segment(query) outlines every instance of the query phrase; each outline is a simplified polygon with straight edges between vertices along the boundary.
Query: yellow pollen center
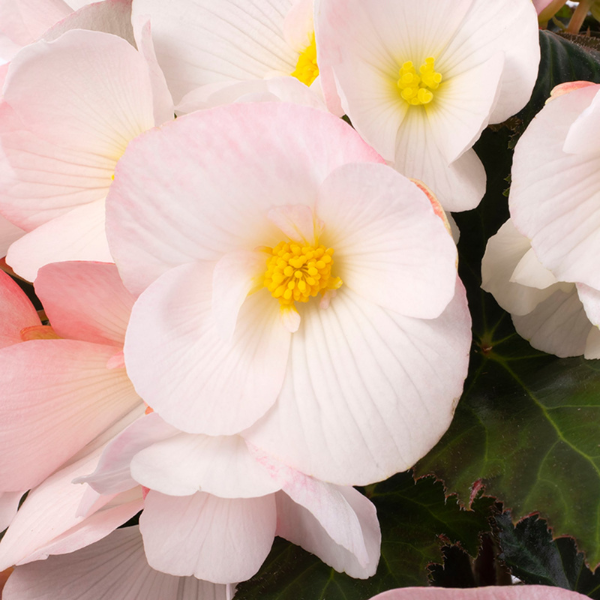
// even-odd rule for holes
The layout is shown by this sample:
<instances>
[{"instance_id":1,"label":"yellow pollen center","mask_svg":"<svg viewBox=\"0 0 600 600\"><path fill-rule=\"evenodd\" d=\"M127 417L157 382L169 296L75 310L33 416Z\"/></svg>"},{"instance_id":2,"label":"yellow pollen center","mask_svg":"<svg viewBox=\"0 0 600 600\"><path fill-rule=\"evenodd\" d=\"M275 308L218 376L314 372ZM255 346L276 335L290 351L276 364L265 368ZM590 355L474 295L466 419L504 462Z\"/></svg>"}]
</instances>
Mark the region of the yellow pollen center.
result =
<instances>
[{"instance_id":1,"label":"yellow pollen center","mask_svg":"<svg viewBox=\"0 0 600 600\"><path fill-rule=\"evenodd\" d=\"M432 91L437 89L442 80L442 74L435 71L434 58L429 56L421 66L418 75L412 61L408 61L403 64L399 72L399 78L396 84L400 90L400 95L411 105L422 105L430 103L434 97Z\"/></svg>"},{"instance_id":2,"label":"yellow pollen center","mask_svg":"<svg viewBox=\"0 0 600 600\"><path fill-rule=\"evenodd\" d=\"M282 307L293 307L295 301L302 302L307 302L311 296L315 296L320 292L338 289L342 284L340 277L331 277L331 270L334 262L332 258L334 250L321 245L315 246L301 246L293 242L281 242L274 248L264 248L269 254L263 283L271 293L273 297L278 299Z\"/></svg>"},{"instance_id":3,"label":"yellow pollen center","mask_svg":"<svg viewBox=\"0 0 600 600\"><path fill-rule=\"evenodd\" d=\"M309 46L300 54L295 70L291 75L308 86L312 84L319 74L319 69L317 63L317 54L315 36L314 32L313 32Z\"/></svg>"}]
</instances>

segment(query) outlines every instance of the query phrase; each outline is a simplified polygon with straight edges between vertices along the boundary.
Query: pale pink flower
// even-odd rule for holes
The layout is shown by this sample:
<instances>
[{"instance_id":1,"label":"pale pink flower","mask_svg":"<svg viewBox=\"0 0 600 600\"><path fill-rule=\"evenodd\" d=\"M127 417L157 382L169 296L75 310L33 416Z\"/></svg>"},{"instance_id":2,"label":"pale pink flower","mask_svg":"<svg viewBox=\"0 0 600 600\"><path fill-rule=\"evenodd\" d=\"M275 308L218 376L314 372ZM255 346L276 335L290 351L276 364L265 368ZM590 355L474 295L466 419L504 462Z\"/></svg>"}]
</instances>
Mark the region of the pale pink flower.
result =
<instances>
[{"instance_id":1,"label":"pale pink flower","mask_svg":"<svg viewBox=\"0 0 600 600\"><path fill-rule=\"evenodd\" d=\"M538 349L562 357L583 355L587 358L600 358L600 292L584 285L558 281L552 272L543 267L537 258L529 240L515 229L513 223L509 219L489 241L482 262L482 288L493 294L499 305L510 313L517 332Z\"/></svg>"},{"instance_id":2,"label":"pale pink flower","mask_svg":"<svg viewBox=\"0 0 600 600\"><path fill-rule=\"evenodd\" d=\"M0 108L0 140L2 159L0 174L0 210L7 219L29 233L12 245L7 256L7 263L22 277L33 280L39 268L47 263L69 260L87 260L112 261L104 233L104 200L113 179L116 164L129 142L142 132L173 118L173 106L163 78L154 59L148 23L139 23L137 34L138 52L126 39L105 33L78 29L68 31L52 42L41 41L24 48L11 63ZM90 5L79 12L94 9L95 5Z\"/></svg>"},{"instance_id":3,"label":"pale pink flower","mask_svg":"<svg viewBox=\"0 0 600 600\"><path fill-rule=\"evenodd\" d=\"M484 195L486 183L485 171L472 146L487 125L502 122L522 108L529 99L536 79L540 54L536 13L530 0L461 0L449 2L445 0L317 0L315 24L320 67L334 75L342 105L358 132L388 161L406 176L424 181L432 190L446 210L459 211L474 208Z\"/></svg>"},{"instance_id":4,"label":"pale pink flower","mask_svg":"<svg viewBox=\"0 0 600 600\"><path fill-rule=\"evenodd\" d=\"M137 526L117 530L104 539L73 554L59 556L17 567L4 588L3 600L92 600L111 597L120 600L231 600L233 596L233 586L217 585L199 580L194 577L176 577L153 570L148 564L144 554L142 539Z\"/></svg>"},{"instance_id":5,"label":"pale pink flower","mask_svg":"<svg viewBox=\"0 0 600 600\"><path fill-rule=\"evenodd\" d=\"M143 413L144 405L135 392L124 368L122 351L125 332L134 298L122 287L115 265L84 263L61 263L48 266L41 270L35 285L36 292L41 299L52 326L43 326L36 312L20 289L5 274L1 273L0 307L11 316L1 321L0 338L4 347L0 351L3 366L0 373L3 400L0 406L0 479L2 491L17 492L37 485L92 441L116 426L118 431Z\"/></svg>"},{"instance_id":6,"label":"pale pink flower","mask_svg":"<svg viewBox=\"0 0 600 600\"><path fill-rule=\"evenodd\" d=\"M482 588L462 589L434 588L418 587L393 590L375 596L370 600L584 600L588 597L571 591L549 586L525 585L527 586L499 586Z\"/></svg>"},{"instance_id":7,"label":"pale pink flower","mask_svg":"<svg viewBox=\"0 0 600 600\"><path fill-rule=\"evenodd\" d=\"M512 219L517 230L531 240L532 247L541 264L561 282L581 283L600 291L600 271L596 265L600 251L600 85L587 85L556 97L541 110L520 139L515 149L509 204Z\"/></svg>"},{"instance_id":8,"label":"pale pink flower","mask_svg":"<svg viewBox=\"0 0 600 600\"><path fill-rule=\"evenodd\" d=\"M254 426L243 435L292 467L317 478L342 485L361 484L378 480L410 467L434 445L449 425L466 374L470 341L470 319L462 286L456 283L456 247L423 191L381 161L349 125L327 113L289 103L234 104L188 115L136 139L121 160L108 199L107 230L111 247L127 286L140 297L133 310L125 346L128 373L145 401L171 424L188 433L230 435ZM296 259L274 257L285 247L301 254L306 274ZM297 298L321 295L306 302L291 300L298 279ZM289 259L293 277L278 263Z\"/></svg>"},{"instance_id":9,"label":"pale pink flower","mask_svg":"<svg viewBox=\"0 0 600 600\"><path fill-rule=\"evenodd\" d=\"M258 449L249 449L241 436L209 436L183 433L167 424L156 414L151 414L131 425L107 447L95 473L81 479L103 494L120 493L140 483L149 490L140 522L148 562L153 568L174 575L195 577L217 583L231 583L248 579L256 573L269 553L275 535L282 537L317 555L330 566L354 577L366 578L374 574L378 563L381 538L375 508L369 500L354 489L320 482L278 462Z\"/></svg>"}]
</instances>

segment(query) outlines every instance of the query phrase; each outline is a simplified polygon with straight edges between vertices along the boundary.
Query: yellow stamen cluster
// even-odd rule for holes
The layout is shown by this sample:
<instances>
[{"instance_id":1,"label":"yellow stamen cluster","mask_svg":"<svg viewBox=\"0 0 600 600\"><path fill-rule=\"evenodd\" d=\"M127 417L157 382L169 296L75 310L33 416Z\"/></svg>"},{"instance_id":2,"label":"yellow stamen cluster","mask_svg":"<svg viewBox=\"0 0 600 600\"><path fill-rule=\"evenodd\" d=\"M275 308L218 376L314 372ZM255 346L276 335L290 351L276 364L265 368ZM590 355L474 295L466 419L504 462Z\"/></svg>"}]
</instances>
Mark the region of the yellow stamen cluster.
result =
<instances>
[{"instance_id":1,"label":"yellow stamen cluster","mask_svg":"<svg viewBox=\"0 0 600 600\"><path fill-rule=\"evenodd\" d=\"M274 248L264 248L271 255L267 260L267 268L263 282L274 298L278 298L282 307L293 306L294 302L307 302L311 296L316 296L319 292L339 288L342 284L340 277L331 277L331 269L333 265L332 255L335 251L322 245L314 246L301 246L293 242L281 242Z\"/></svg>"},{"instance_id":2,"label":"yellow stamen cluster","mask_svg":"<svg viewBox=\"0 0 600 600\"><path fill-rule=\"evenodd\" d=\"M400 70L397 85L401 92L401 97L411 105L422 105L430 103L433 99L434 95L431 90L436 90L442 80L442 74L435 72L434 57L428 57L419 70L418 75L412 61L408 61L403 64Z\"/></svg>"},{"instance_id":3,"label":"yellow stamen cluster","mask_svg":"<svg viewBox=\"0 0 600 600\"><path fill-rule=\"evenodd\" d=\"M311 42L307 48L303 51L298 60L295 71L291 75L308 86L312 84L319 74L319 69L317 63L317 54L315 36L313 32L311 39Z\"/></svg>"}]
</instances>

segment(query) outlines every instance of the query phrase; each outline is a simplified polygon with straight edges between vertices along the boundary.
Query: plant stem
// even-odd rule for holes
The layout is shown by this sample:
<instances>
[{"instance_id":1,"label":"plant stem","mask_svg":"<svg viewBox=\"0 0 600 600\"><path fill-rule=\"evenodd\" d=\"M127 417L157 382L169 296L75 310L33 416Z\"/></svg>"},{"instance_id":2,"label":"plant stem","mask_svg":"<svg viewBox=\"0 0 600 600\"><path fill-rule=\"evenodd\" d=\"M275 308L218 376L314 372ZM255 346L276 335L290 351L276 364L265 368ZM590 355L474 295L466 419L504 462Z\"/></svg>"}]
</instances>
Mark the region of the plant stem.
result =
<instances>
[{"instance_id":1,"label":"plant stem","mask_svg":"<svg viewBox=\"0 0 600 600\"><path fill-rule=\"evenodd\" d=\"M578 7L576 8L568 25L567 32L573 34L578 34L592 4L592 0L580 0Z\"/></svg>"}]
</instances>

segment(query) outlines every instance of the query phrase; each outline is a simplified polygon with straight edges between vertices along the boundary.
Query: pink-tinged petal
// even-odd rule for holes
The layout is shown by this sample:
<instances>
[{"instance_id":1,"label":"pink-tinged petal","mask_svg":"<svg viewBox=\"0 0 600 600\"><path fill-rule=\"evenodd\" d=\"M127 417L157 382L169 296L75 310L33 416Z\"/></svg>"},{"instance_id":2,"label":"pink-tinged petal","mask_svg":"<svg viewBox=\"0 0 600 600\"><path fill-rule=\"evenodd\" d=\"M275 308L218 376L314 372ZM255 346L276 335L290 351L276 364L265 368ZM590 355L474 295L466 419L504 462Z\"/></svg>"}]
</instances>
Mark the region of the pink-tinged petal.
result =
<instances>
[{"instance_id":1,"label":"pink-tinged petal","mask_svg":"<svg viewBox=\"0 0 600 600\"><path fill-rule=\"evenodd\" d=\"M570 127L567 134L563 148L564 152L571 154L588 153L596 153L600 152L600 144L599 140L600 134L600 86L596 85L593 89L597 91L591 103L577 118Z\"/></svg>"},{"instance_id":2,"label":"pink-tinged petal","mask_svg":"<svg viewBox=\"0 0 600 600\"><path fill-rule=\"evenodd\" d=\"M292 5L292 0L276 0L268 2L257 0L180 0L176 11L160 0L136 0L133 7L133 16L146 15L151 17L156 53L176 102L193 89L203 85L220 81L259 79L274 71L289 74L294 71L299 54L285 42L283 35L284 18Z\"/></svg>"},{"instance_id":3,"label":"pink-tinged petal","mask_svg":"<svg viewBox=\"0 0 600 600\"><path fill-rule=\"evenodd\" d=\"M139 293L169 268L197 260L218 260L226 253L239 250L252 250L258 246L273 246L282 240L281 233L266 218L265 211L276 206L304 204L312 206L316 198L318 186L333 169L348 162L382 162L381 158L346 123L323 111L286 103L231 104L184 116L133 141L118 165L116 177L107 199L107 232L111 248L127 287L134 293Z\"/></svg>"},{"instance_id":4,"label":"pink-tinged petal","mask_svg":"<svg viewBox=\"0 0 600 600\"><path fill-rule=\"evenodd\" d=\"M477 206L486 191L486 176L484 168L480 160L472 149L468 150L450 165L438 146L435 138L432 134L430 124L425 111L411 110L405 119L396 139L396 151L394 166L399 172L410 178L417 179L426 183L446 211L460 211L469 210Z\"/></svg>"},{"instance_id":5,"label":"pink-tinged petal","mask_svg":"<svg viewBox=\"0 0 600 600\"><path fill-rule=\"evenodd\" d=\"M317 109L326 110L323 100L317 93L293 77L275 77L264 80L255 80L239 82L224 82L209 84L193 90L184 96L177 106L176 111L178 115L187 114L196 110L205 109L236 102L258 102L279 101L305 105Z\"/></svg>"},{"instance_id":6,"label":"pink-tinged petal","mask_svg":"<svg viewBox=\"0 0 600 600\"><path fill-rule=\"evenodd\" d=\"M212 310L214 322L220 336L226 342L230 342L233 337L240 309L250 292L256 291L262 287L268 257L266 253L259 251L239 251L229 253L223 256L215 266L213 274L212 297Z\"/></svg>"},{"instance_id":7,"label":"pink-tinged petal","mask_svg":"<svg viewBox=\"0 0 600 600\"><path fill-rule=\"evenodd\" d=\"M133 478L144 486L171 496L186 496L201 491L224 498L248 498L264 496L281 489L281 485L270 476L269 472L252 457L242 436L220 436L216 437L188 434L181 434L175 437L155 444L137 454L133 459L131 465L131 473Z\"/></svg>"},{"instance_id":8,"label":"pink-tinged petal","mask_svg":"<svg viewBox=\"0 0 600 600\"><path fill-rule=\"evenodd\" d=\"M538 73L540 52L537 13L530 0L500 0L491 4L486 0L474 0L468 13L450 44L445 48L439 60L439 70L448 79L484 63L491 57L499 53L504 54L504 68L500 82L499 96L489 118L489 123L500 123L516 113L529 101Z\"/></svg>"},{"instance_id":9,"label":"pink-tinged petal","mask_svg":"<svg viewBox=\"0 0 600 600\"><path fill-rule=\"evenodd\" d=\"M84 261L112 262L105 233L105 201L99 200L76 208L46 223L26 234L10 246L7 256L7 263L22 277L30 281L35 281L40 268L51 263L79 260Z\"/></svg>"},{"instance_id":10,"label":"pink-tinged petal","mask_svg":"<svg viewBox=\"0 0 600 600\"><path fill-rule=\"evenodd\" d=\"M584 353L588 336L593 326L587 317L583 306L578 296L575 286L573 286L569 292L558 290L544 301L537 305L533 311L523 316L513 316L513 322L518 333L530 342L534 348L562 357L578 356Z\"/></svg>"},{"instance_id":11,"label":"pink-tinged petal","mask_svg":"<svg viewBox=\"0 0 600 600\"><path fill-rule=\"evenodd\" d=\"M600 196L600 150L594 153L566 154L563 150L564 141L572 124L592 102L597 91L595 86L582 88L559 97L547 104L530 125L517 144L514 155L509 203L513 221L518 230L530 239L533 248L541 263L561 281L580 282L600 289L600 273L593 258L600 254L600 209L597 201Z\"/></svg>"},{"instance_id":12,"label":"pink-tinged petal","mask_svg":"<svg viewBox=\"0 0 600 600\"><path fill-rule=\"evenodd\" d=\"M105 365L114 352L114 347L69 340L38 340L12 346L1 351L3 368L0 374L0 385L3 390L3 401L0 407L0 422L2 426L0 437L0 455L4 458L0 464L1 479L6 491L17 491L35 486L89 442L129 412L141 402L134 390L124 369L108 370ZM33 379L30 373L37 373Z\"/></svg>"},{"instance_id":13,"label":"pink-tinged petal","mask_svg":"<svg viewBox=\"0 0 600 600\"><path fill-rule=\"evenodd\" d=\"M0 140L6 161L0 180L3 213L16 224L26 229L30 229L65 212L75 206L103 198L111 183L115 166L130 140L154 125L152 91L147 65L143 57L126 41L116 36L92 31L72 30L50 43L43 41L27 47L12 61L4 89Z\"/></svg>"},{"instance_id":14,"label":"pink-tinged petal","mask_svg":"<svg viewBox=\"0 0 600 600\"><path fill-rule=\"evenodd\" d=\"M397 85L401 65L406 61L413 61L418 68L428 56L437 56L448 43L474 0L463 0L449 4L437 1L412 3L389 0L374 3L367 0L336 1L318 2L316 10L316 26L319 63L325 74L325 95L330 109L334 109L336 102L328 69L332 69L340 93L342 106L361 135L387 160L394 160L395 140L410 106L400 96Z\"/></svg>"},{"instance_id":15,"label":"pink-tinged petal","mask_svg":"<svg viewBox=\"0 0 600 600\"><path fill-rule=\"evenodd\" d=\"M271 549L276 529L276 509L274 495L247 499L223 499L201 492L185 497L170 497L151 491L146 498L145 508L140 519L140 527L144 540L145 552L149 563L153 568L174 575L191 576L216 583L233 583L249 579L257 572Z\"/></svg>"},{"instance_id":16,"label":"pink-tinged petal","mask_svg":"<svg viewBox=\"0 0 600 600\"><path fill-rule=\"evenodd\" d=\"M0 531L4 531L10 524L17 512L20 500L25 493L23 490L18 492L4 492L0 493Z\"/></svg>"},{"instance_id":17,"label":"pink-tinged petal","mask_svg":"<svg viewBox=\"0 0 600 600\"><path fill-rule=\"evenodd\" d=\"M324 225L322 221L318 220L312 209L308 206L304 205L297 205L291 206L274 207L267 212L267 216L271 222L275 225L291 240L304 245L315 245Z\"/></svg>"},{"instance_id":18,"label":"pink-tinged petal","mask_svg":"<svg viewBox=\"0 0 600 600\"><path fill-rule=\"evenodd\" d=\"M87 483L100 494L114 494L128 490L139 484L131 477L130 466L131 460L140 451L156 443L177 435L179 431L166 423L162 419L158 414L152 413L135 421L107 445L94 471L76 480L75 483Z\"/></svg>"},{"instance_id":19,"label":"pink-tinged petal","mask_svg":"<svg viewBox=\"0 0 600 600\"><path fill-rule=\"evenodd\" d=\"M374 574L379 559L381 536L374 505L364 496L352 488L344 488L316 480L278 462L257 448L251 447L256 460L269 470L273 478L279 482L282 492L277 494L278 520L277 534L316 554L339 571L344 571L354 576L365 578Z\"/></svg>"},{"instance_id":20,"label":"pink-tinged petal","mask_svg":"<svg viewBox=\"0 0 600 600\"><path fill-rule=\"evenodd\" d=\"M546 100L546 104L547 103L563 95L582 88L592 86L596 86L597 84L587 81L576 81L572 82L566 82L558 85L554 87L551 91L550 97Z\"/></svg>"},{"instance_id":21,"label":"pink-tinged petal","mask_svg":"<svg viewBox=\"0 0 600 600\"><path fill-rule=\"evenodd\" d=\"M34 561L43 560L52 555L68 554L90 545L107 536L117 528L131 519L143 509L144 503L141 486L128 492L115 496L101 497L93 506L87 514L83 515L78 511L73 515L77 518L85 518L44 546L39 548L18 564L26 564Z\"/></svg>"},{"instance_id":22,"label":"pink-tinged petal","mask_svg":"<svg viewBox=\"0 0 600 600\"><path fill-rule=\"evenodd\" d=\"M148 565L144 552L143 541L137 526L117 530L102 540L71 555L56 557L17 568L10 578L10 583L4 590L4 600L97 600L111 598L122 600L228 600L225 586L198 580L194 577L175 577L154 570Z\"/></svg>"},{"instance_id":23,"label":"pink-tinged petal","mask_svg":"<svg viewBox=\"0 0 600 600\"><path fill-rule=\"evenodd\" d=\"M101 452L100 447L53 474L39 486L31 491L7 530L0 545L0 565L3 569L16 564L44 558L44 548L50 547L57 539L71 531L77 534L77 527L85 523L85 518L76 515L78 507L86 491L86 486L71 484L74 478L93 470ZM133 514L126 512L117 504L118 515L122 520L113 524L113 529L125 522L139 510L139 506L129 506L134 510ZM100 527L100 535L94 541L109 533L105 527ZM113 497L106 496L103 505L107 506ZM98 512L103 508L102 503L97 503L95 508ZM110 520L111 508L103 515ZM81 547L73 542L71 550ZM93 539L88 529L87 540Z\"/></svg>"},{"instance_id":24,"label":"pink-tinged petal","mask_svg":"<svg viewBox=\"0 0 600 600\"><path fill-rule=\"evenodd\" d=\"M72 13L72 9L62 0L1 0L0 5L0 31L20 46L24 46L38 40L46 30Z\"/></svg>"},{"instance_id":25,"label":"pink-tinged petal","mask_svg":"<svg viewBox=\"0 0 600 600\"><path fill-rule=\"evenodd\" d=\"M21 335L22 330L31 327L41 326L41 322L37 313L31 302L16 282L8 275L0 270L0 348L2 348L23 342Z\"/></svg>"},{"instance_id":26,"label":"pink-tinged petal","mask_svg":"<svg viewBox=\"0 0 600 600\"><path fill-rule=\"evenodd\" d=\"M267 415L244 435L249 441L295 469L319 479L342 485L368 484L409 468L430 450L449 426L467 372L468 354L471 341L470 320L463 286L457 282L456 295L443 314L435 320L412 319L379 307L343 286L325 311L309 306L301 312L302 326L292 339L286 379L276 404Z\"/></svg>"},{"instance_id":27,"label":"pink-tinged petal","mask_svg":"<svg viewBox=\"0 0 600 600\"><path fill-rule=\"evenodd\" d=\"M340 572L345 572L356 578L365 579L375 574L380 556L381 535L375 509L370 501L352 488L338 488L329 484L320 484L325 487L338 490L337 494L344 502L343 506L351 511L352 521L347 520L344 513L338 514L331 512L326 521L319 520L311 508L295 502L283 492L276 493L278 520L277 535L300 546L306 550L316 555L327 564ZM362 547L360 554L353 548L348 549L341 544L339 538L331 536L330 529L333 524L337 524L337 529L353 530L357 543L360 539Z\"/></svg>"},{"instance_id":28,"label":"pink-tinged petal","mask_svg":"<svg viewBox=\"0 0 600 600\"><path fill-rule=\"evenodd\" d=\"M80 29L107 33L115 35L124 39L134 46L135 44L131 19L131 6L132 0L106 0L98 2L89 3L67 17L48 30L43 36L44 41L53 41L68 31L74 29Z\"/></svg>"},{"instance_id":29,"label":"pink-tinged petal","mask_svg":"<svg viewBox=\"0 0 600 600\"><path fill-rule=\"evenodd\" d=\"M19 239L25 234L24 230L18 227L0 215L0 256L5 257L10 246L14 242Z\"/></svg>"},{"instance_id":30,"label":"pink-tinged petal","mask_svg":"<svg viewBox=\"0 0 600 600\"><path fill-rule=\"evenodd\" d=\"M60 337L122 347L124 342L126 329L135 298L124 288L115 265L110 264L86 262L66 262L47 265L41 269L35 282L35 290L42 303L54 330Z\"/></svg>"},{"instance_id":31,"label":"pink-tinged petal","mask_svg":"<svg viewBox=\"0 0 600 600\"><path fill-rule=\"evenodd\" d=\"M174 106L173 99L167 85L165 77L158 63L156 56L152 37L150 20L146 17L138 17L134 24L135 36L138 49L147 62L153 95L154 113L155 126L159 126L166 122L173 120L174 116Z\"/></svg>"},{"instance_id":32,"label":"pink-tinged petal","mask_svg":"<svg viewBox=\"0 0 600 600\"><path fill-rule=\"evenodd\" d=\"M294 0L292 7L287 14L283 23L283 36L288 45L299 53L301 53L310 45L314 31L314 0Z\"/></svg>"},{"instance_id":33,"label":"pink-tinged petal","mask_svg":"<svg viewBox=\"0 0 600 600\"><path fill-rule=\"evenodd\" d=\"M590 332L586 341L586 345L584 353L584 358L589 359L600 359L600 331L597 326L592 328Z\"/></svg>"},{"instance_id":34,"label":"pink-tinged petal","mask_svg":"<svg viewBox=\"0 0 600 600\"><path fill-rule=\"evenodd\" d=\"M334 273L351 289L373 303L407 316L421 318L435 318L441 314L454 295L456 280L456 247L443 222L435 213L427 196L409 180L385 165L369 164L354 164L340 167L327 178L320 189L315 211L326 227L319 241L334 250Z\"/></svg>"},{"instance_id":35,"label":"pink-tinged petal","mask_svg":"<svg viewBox=\"0 0 600 600\"><path fill-rule=\"evenodd\" d=\"M600 326L600 291L599 291L584 284L577 284L577 293L584 307L587 316L591 323L597 326Z\"/></svg>"},{"instance_id":36,"label":"pink-tinged petal","mask_svg":"<svg viewBox=\"0 0 600 600\"><path fill-rule=\"evenodd\" d=\"M224 342L215 326L212 313L212 262L183 265L164 274L142 294L133 309L125 344L125 356L128 372L137 390L147 403L168 422L186 432L213 435L234 434L251 425L273 405L284 379L291 334L281 325L279 303L264 289L249 296L241 307L234 336L230 342Z\"/></svg>"},{"instance_id":37,"label":"pink-tinged petal","mask_svg":"<svg viewBox=\"0 0 600 600\"><path fill-rule=\"evenodd\" d=\"M527 279L517 282L513 276L517 267L523 259L531 250L531 245L528 239L517 231L510 218L488 242L482 262L482 288L493 295L498 304L513 315L525 315L531 312L535 307L557 291L564 288L570 284L563 284L551 288L547 286L541 289L536 286L530 285Z\"/></svg>"},{"instance_id":38,"label":"pink-tinged petal","mask_svg":"<svg viewBox=\"0 0 600 600\"><path fill-rule=\"evenodd\" d=\"M463 589L432 588L420 587L392 590L375 596L370 600L585 600L586 596L573 592L555 587L527 585L520 586L499 586L483 588Z\"/></svg>"},{"instance_id":39,"label":"pink-tinged petal","mask_svg":"<svg viewBox=\"0 0 600 600\"><path fill-rule=\"evenodd\" d=\"M430 135L434 138L438 148L449 164L456 160L472 147L488 124L491 112L497 101L499 92L499 83L504 67L504 53L497 53L481 64L446 80L435 93L435 99L431 104L424 107L427 117Z\"/></svg>"}]
</instances>

